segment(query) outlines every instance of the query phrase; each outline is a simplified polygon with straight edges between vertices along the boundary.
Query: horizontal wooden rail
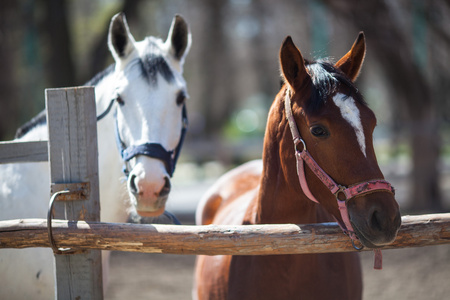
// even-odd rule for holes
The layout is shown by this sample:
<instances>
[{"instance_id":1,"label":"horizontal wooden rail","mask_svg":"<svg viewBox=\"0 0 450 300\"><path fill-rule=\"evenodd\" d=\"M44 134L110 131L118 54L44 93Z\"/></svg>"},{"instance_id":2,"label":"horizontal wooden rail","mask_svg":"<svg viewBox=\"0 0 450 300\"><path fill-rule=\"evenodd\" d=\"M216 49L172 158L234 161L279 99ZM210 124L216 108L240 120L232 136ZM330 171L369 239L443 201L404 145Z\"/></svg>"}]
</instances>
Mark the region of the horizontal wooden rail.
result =
<instances>
[{"instance_id":1,"label":"horizontal wooden rail","mask_svg":"<svg viewBox=\"0 0 450 300\"><path fill-rule=\"evenodd\" d=\"M0 142L0 163L7 163L30 162L37 162L48 161L48 141L30 141L26 142L8 141Z\"/></svg>"},{"instance_id":2,"label":"horizontal wooden rail","mask_svg":"<svg viewBox=\"0 0 450 300\"><path fill-rule=\"evenodd\" d=\"M279 225L250 225L234 226L228 225L188 226L171 225L111 223L53 220L53 233L58 247L81 249L94 249L152 253L227 255L259 255L343 252L355 251L348 237L344 235L336 223L329 223L298 225L291 224ZM450 214L429 214L431 215L407 216L402 217L402 226L395 242L383 249L437 245L450 243ZM26 219L20 220L0 221L0 248L49 247L47 232L47 222L43 219Z\"/></svg>"}]
</instances>

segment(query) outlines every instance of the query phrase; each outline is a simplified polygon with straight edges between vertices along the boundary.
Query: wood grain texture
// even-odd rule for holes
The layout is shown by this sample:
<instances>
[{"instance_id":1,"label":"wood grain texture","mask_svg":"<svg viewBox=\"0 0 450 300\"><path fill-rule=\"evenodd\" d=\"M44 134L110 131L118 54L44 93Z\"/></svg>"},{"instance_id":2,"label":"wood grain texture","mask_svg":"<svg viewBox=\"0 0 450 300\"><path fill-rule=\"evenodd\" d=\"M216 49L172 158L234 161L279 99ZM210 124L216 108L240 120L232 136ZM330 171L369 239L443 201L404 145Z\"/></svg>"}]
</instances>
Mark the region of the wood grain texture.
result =
<instances>
[{"instance_id":1,"label":"wood grain texture","mask_svg":"<svg viewBox=\"0 0 450 300\"><path fill-rule=\"evenodd\" d=\"M55 238L58 246L82 249L95 249L153 253L222 255L260 255L344 252L355 251L348 237L343 234L339 226L335 223L329 223L298 225L293 224L271 225L251 225L233 226L221 225L193 226L142 224L127 224L54 220L53 225ZM450 243L450 213L413 216L403 216L402 221L402 226L394 243L383 248L384 249L438 245ZM49 247L46 220L39 219L0 221L0 248Z\"/></svg>"},{"instance_id":2,"label":"wood grain texture","mask_svg":"<svg viewBox=\"0 0 450 300\"><path fill-rule=\"evenodd\" d=\"M49 139L48 147L50 166L50 182L53 184L89 182L89 193L85 200L55 201L53 208L53 218L60 219L67 219L77 221L100 221L98 165L97 134L95 97L95 92L93 87L74 87L76 88L46 89L46 106L47 110ZM84 253L71 255L55 255L57 294L58 299L103 299L101 256L101 251L88 250Z\"/></svg>"},{"instance_id":3,"label":"wood grain texture","mask_svg":"<svg viewBox=\"0 0 450 300\"><path fill-rule=\"evenodd\" d=\"M4 142L0 142L0 163L4 164L7 163L32 162L37 162L48 161L48 142L46 141L16 142L18 141L8 141Z\"/></svg>"}]
</instances>

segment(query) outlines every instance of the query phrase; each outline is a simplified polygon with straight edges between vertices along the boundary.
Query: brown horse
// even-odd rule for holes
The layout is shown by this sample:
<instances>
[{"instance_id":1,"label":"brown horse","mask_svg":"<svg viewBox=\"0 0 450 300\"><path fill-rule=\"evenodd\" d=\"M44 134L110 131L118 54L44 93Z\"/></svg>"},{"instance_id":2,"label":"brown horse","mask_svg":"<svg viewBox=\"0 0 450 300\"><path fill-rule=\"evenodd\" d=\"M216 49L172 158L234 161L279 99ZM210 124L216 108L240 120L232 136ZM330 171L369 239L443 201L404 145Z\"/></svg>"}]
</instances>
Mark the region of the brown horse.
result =
<instances>
[{"instance_id":1,"label":"brown horse","mask_svg":"<svg viewBox=\"0 0 450 300\"><path fill-rule=\"evenodd\" d=\"M280 51L280 64L285 83L276 97L270 109L264 142L262 168L260 161L247 163L225 174L209 191L201 202L197 212L197 224L257 224L290 223L299 224L326 222L337 220L349 235L359 239L360 243L366 247L375 248L391 243L395 238L401 222L398 205L395 200L393 190L383 177L378 165L373 147L373 131L376 125L376 117L366 104L353 83L358 76L365 56L365 34L360 33L351 50L334 65L324 61L312 63L305 61L290 37L285 38ZM194 299L360 299L362 295L362 280L358 253L331 253L326 254L255 256L199 256L196 263ZM337 203L343 203L348 210L341 213ZM317 203L309 200L319 199Z\"/></svg>"}]
</instances>

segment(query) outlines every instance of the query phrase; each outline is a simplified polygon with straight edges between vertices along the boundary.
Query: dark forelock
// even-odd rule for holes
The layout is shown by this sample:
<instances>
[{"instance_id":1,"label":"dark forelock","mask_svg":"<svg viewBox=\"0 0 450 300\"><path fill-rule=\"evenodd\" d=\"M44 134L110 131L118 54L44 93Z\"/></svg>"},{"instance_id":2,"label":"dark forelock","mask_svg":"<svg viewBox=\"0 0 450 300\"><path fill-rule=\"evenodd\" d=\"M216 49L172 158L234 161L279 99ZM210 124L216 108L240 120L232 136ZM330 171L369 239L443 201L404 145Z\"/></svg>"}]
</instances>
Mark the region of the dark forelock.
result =
<instances>
[{"instance_id":1,"label":"dark forelock","mask_svg":"<svg viewBox=\"0 0 450 300\"><path fill-rule=\"evenodd\" d=\"M146 52L140 61L143 76L148 79L151 84L156 85L157 83L157 76L159 72L165 80L170 83L174 81L174 76L173 72L165 59L162 55L158 54L160 51L153 51L156 49L153 47L159 47L156 43L148 38L146 40L148 43L147 51Z\"/></svg>"},{"instance_id":2,"label":"dark forelock","mask_svg":"<svg viewBox=\"0 0 450 300\"><path fill-rule=\"evenodd\" d=\"M311 94L311 100L307 103L306 108L307 113L314 113L319 111L324 105L330 96L337 92L341 84L347 87L355 97L355 99L361 103L365 104L363 98L353 83L345 74L328 62L320 60L315 62L311 62L305 61L305 64L312 81Z\"/></svg>"}]
</instances>

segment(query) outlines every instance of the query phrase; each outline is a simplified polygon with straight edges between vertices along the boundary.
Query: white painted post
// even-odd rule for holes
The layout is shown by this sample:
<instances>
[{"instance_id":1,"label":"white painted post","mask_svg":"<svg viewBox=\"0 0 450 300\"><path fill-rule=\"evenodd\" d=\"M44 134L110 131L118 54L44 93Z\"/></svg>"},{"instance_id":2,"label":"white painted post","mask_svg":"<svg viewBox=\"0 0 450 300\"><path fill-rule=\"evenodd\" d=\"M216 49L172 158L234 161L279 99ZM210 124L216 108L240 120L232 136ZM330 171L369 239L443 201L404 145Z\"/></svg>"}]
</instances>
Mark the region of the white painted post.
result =
<instances>
[{"instance_id":1,"label":"white painted post","mask_svg":"<svg viewBox=\"0 0 450 300\"><path fill-rule=\"evenodd\" d=\"M55 201L53 212L53 219L66 219L72 221L71 226L76 226L76 221L81 220L88 221L100 221L97 137L95 97L94 88L90 87L76 87L78 88L46 89L46 102L49 137L49 151L50 179L51 184L88 182L90 191L86 200ZM80 254L55 255L56 299L103 299L101 256L101 251L91 250Z\"/></svg>"}]
</instances>

